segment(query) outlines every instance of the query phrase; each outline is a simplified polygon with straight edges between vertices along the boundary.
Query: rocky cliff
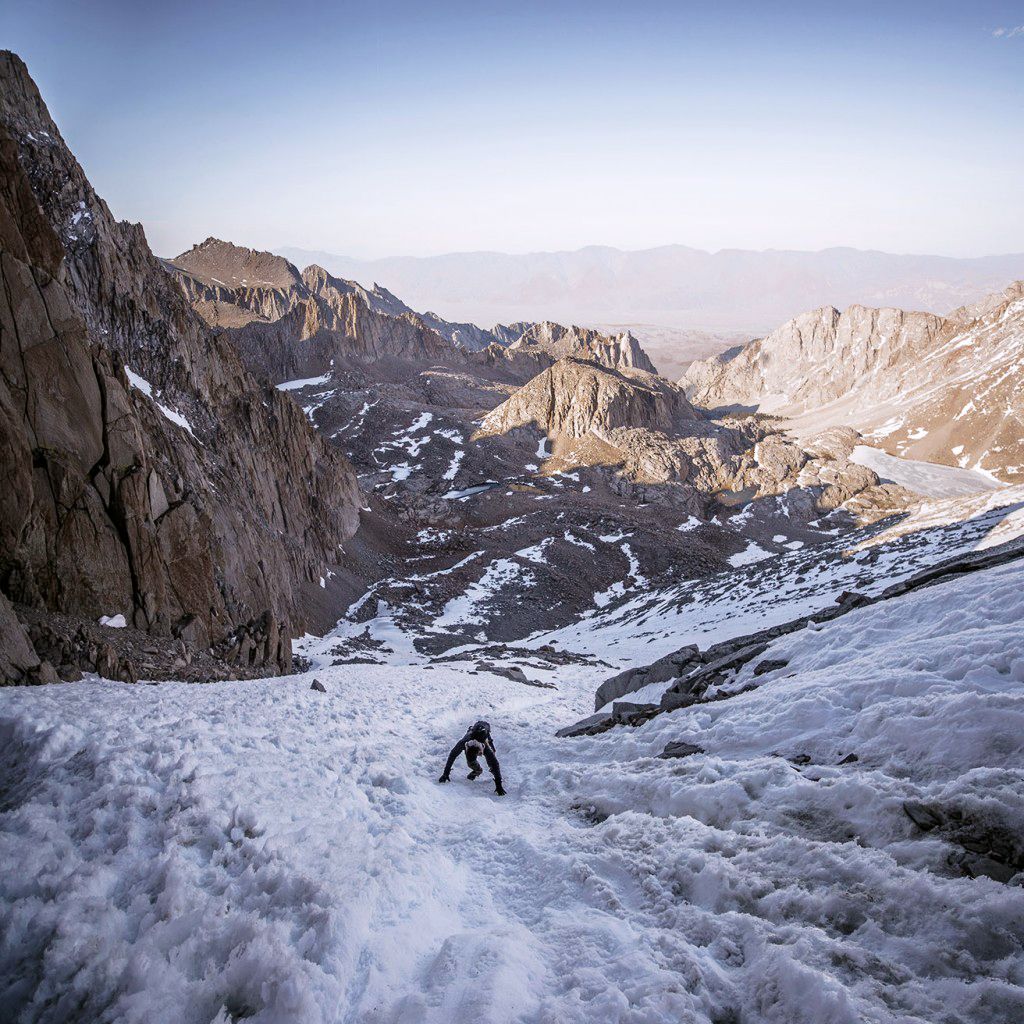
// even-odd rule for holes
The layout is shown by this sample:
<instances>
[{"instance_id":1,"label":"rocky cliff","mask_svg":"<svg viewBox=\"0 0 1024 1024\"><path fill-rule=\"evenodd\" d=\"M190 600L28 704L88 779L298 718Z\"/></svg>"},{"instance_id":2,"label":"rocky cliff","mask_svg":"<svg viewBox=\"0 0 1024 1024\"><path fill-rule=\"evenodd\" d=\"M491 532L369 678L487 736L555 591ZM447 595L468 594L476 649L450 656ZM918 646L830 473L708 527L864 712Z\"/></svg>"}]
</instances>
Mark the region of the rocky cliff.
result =
<instances>
[{"instance_id":1,"label":"rocky cliff","mask_svg":"<svg viewBox=\"0 0 1024 1024\"><path fill-rule=\"evenodd\" d=\"M574 326L568 327L548 321L529 325L500 352L494 354L518 368L533 369L537 372L556 361L568 357L592 360L602 365L613 368L642 370L654 374L657 370L634 336L628 331L616 336L603 335L596 330ZM505 327L502 335L508 339L515 331Z\"/></svg>"},{"instance_id":2,"label":"rocky cliff","mask_svg":"<svg viewBox=\"0 0 1024 1024\"><path fill-rule=\"evenodd\" d=\"M729 357L693 363L681 381L693 401L702 407L745 406L766 413L804 411L835 400L870 375L876 394L895 394L901 389L916 360L932 349L943 331L943 319L931 314L852 306L842 313L831 307L824 307L798 316L764 338L751 343Z\"/></svg>"},{"instance_id":3,"label":"rocky cliff","mask_svg":"<svg viewBox=\"0 0 1024 1024\"><path fill-rule=\"evenodd\" d=\"M270 622L262 649L245 648L250 666L264 660L282 668L290 662L289 634L306 624L306 591L338 561L339 547L358 527L358 486L346 460L319 440L291 399L255 381L225 338L209 332L149 250L140 226L116 222L70 153L20 58L0 53L0 170L0 242L4 287L0 302L0 415L4 419L0 471L7 483L0 498L0 591L17 604L90 618L123 613L129 624L155 635L182 634L198 648L242 632L254 621Z\"/></svg>"},{"instance_id":4,"label":"rocky cliff","mask_svg":"<svg viewBox=\"0 0 1024 1024\"><path fill-rule=\"evenodd\" d=\"M797 425L809 421L815 428L842 424L851 425L894 454L934 462L993 471L1007 483L1024 477L1024 285L1019 281L1002 292L946 316L853 306L841 314L830 306L802 315L760 340L716 359L693 364L680 382L694 403L707 408L737 407L787 417Z\"/></svg>"}]
</instances>

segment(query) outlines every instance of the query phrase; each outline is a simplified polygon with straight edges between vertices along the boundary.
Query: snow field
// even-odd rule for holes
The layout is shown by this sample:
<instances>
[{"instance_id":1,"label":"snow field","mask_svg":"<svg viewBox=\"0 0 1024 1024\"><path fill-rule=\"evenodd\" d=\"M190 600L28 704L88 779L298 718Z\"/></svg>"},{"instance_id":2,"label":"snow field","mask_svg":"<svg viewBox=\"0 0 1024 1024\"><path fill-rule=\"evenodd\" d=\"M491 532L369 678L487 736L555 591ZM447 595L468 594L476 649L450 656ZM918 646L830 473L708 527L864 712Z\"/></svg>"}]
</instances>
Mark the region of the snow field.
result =
<instances>
[{"instance_id":1,"label":"snow field","mask_svg":"<svg viewBox=\"0 0 1024 1024\"><path fill-rule=\"evenodd\" d=\"M883 482L891 481L919 494L930 497L950 497L1000 489L1002 485L990 475L978 471L895 457L870 446L858 445L853 450L850 461L873 470ZM919 439L912 434L910 439Z\"/></svg>"},{"instance_id":2,"label":"snow field","mask_svg":"<svg viewBox=\"0 0 1024 1024\"><path fill-rule=\"evenodd\" d=\"M788 663L755 678L749 664L723 689L751 691L594 737L558 741L554 730L591 712L594 690L610 670L569 665L541 674L559 689L536 689L460 664L428 664L393 623L393 664L329 666L331 641L310 638L300 646L317 661L313 673L280 679L200 685L131 686L103 681L0 691L0 1019L21 1022L456 1024L604 1024L863 1024L1015 1024L1024 1018L1024 888L961 874L954 861L961 850L942 829L921 833L901 809L908 799L954 811L974 827L1020 836L1024 826L1024 563L1015 561L779 638L763 656ZM469 784L460 761L448 786L436 784L449 746L479 716L491 721L509 796L496 798L488 774ZM982 544L1002 524L979 507L976 526L953 546ZM696 743L707 752L677 761L656 756L675 739ZM730 634L735 624L702 608L709 641ZM314 675L329 693L308 690Z\"/></svg>"},{"instance_id":3,"label":"snow field","mask_svg":"<svg viewBox=\"0 0 1024 1024\"><path fill-rule=\"evenodd\" d=\"M723 701L661 716L644 727L573 740L579 759L550 766L550 788L587 811L639 876L666 932L657 943L699 972L710 997L725 987L736 1020L799 1022L835 1021L1006 1022L1024 1020L1024 892L1021 885L961 877L949 859L959 851L938 833L921 834L902 810L904 800L922 800L957 812L977 830L999 830L1020 837L1024 819L1024 565L1013 564L860 611L778 640L763 656L790 663L762 677L758 689ZM653 760L671 740L695 743L708 752L680 760ZM749 665L729 685L737 690L755 680ZM736 951L733 965L706 953L726 946ZM800 768L786 760L802 755L811 761ZM839 765L851 753L859 760Z\"/></svg>"}]
</instances>

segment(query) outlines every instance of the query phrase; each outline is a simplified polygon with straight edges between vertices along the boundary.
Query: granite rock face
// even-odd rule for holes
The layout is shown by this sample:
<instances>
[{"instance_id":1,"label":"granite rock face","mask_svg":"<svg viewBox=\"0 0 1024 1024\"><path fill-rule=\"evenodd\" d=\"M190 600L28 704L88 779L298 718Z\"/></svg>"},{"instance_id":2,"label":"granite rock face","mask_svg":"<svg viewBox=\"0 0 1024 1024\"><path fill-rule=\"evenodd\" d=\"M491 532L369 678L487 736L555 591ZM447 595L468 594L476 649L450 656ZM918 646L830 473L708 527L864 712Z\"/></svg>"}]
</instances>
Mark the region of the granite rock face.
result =
<instances>
[{"instance_id":1,"label":"granite rock face","mask_svg":"<svg viewBox=\"0 0 1024 1024\"><path fill-rule=\"evenodd\" d=\"M636 338L628 331L616 336L607 336L595 330L576 326L568 327L548 321L504 329L504 336L507 340L503 351L493 353L496 358L503 359L530 377L561 359L568 357L591 360L609 368L642 370L654 374L656 369Z\"/></svg>"},{"instance_id":2,"label":"granite rock face","mask_svg":"<svg viewBox=\"0 0 1024 1024\"><path fill-rule=\"evenodd\" d=\"M896 456L990 472L1006 483L1024 481L1024 283L1018 280L1003 291L941 317L926 313L852 306L841 314L830 306L801 315L764 338L718 358L692 364L680 382L695 405L710 409L737 408L785 417L798 427L812 421L817 428L844 425L858 429L870 442Z\"/></svg>"},{"instance_id":3,"label":"granite rock face","mask_svg":"<svg viewBox=\"0 0 1024 1024\"><path fill-rule=\"evenodd\" d=\"M843 395L867 374L873 375L874 386L885 394L898 392L915 360L930 352L943 330L943 319L932 314L852 306L843 312L827 306L795 317L763 339L752 342L727 361L709 360L692 364L681 382L695 404L710 408L733 405L751 406L767 414L783 409L804 411L830 402Z\"/></svg>"},{"instance_id":4,"label":"granite rock face","mask_svg":"<svg viewBox=\"0 0 1024 1024\"><path fill-rule=\"evenodd\" d=\"M359 489L346 459L318 438L292 400L253 379L228 341L209 330L150 251L140 226L116 222L66 147L21 59L0 53L0 261L4 286L0 298L0 475L0 589L15 603L88 617L121 612L136 628L167 636L186 626L206 644L227 636L240 626L267 614L286 637L305 625L305 590L341 557L339 547L358 527ZM290 645L272 651L275 663L290 663Z\"/></svg>"}]
</instances>

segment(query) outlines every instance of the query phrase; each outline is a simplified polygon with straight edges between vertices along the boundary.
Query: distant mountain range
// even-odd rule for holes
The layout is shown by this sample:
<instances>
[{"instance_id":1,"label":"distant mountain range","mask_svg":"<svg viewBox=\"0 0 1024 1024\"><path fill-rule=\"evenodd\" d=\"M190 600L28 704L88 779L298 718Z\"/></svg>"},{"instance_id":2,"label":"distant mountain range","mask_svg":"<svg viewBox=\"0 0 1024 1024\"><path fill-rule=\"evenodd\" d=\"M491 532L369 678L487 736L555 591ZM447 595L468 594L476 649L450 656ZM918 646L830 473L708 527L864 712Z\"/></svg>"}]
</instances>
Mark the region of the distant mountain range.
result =
<instances>
[{"instance_id":1,"label":"distant mountain range","mask_svg":"<svg viewBox=\"0 0 1024 1024\"><path fill-rule=\"evenodd\" d=\"M367 261L324 252L281 247L277 252L301 267L315 262L334 274L368 286L377 283L400 295L415 308L430 309L449 320L467 320L486 327L495 323L548 319L591 326L651 324L709 331L761 334L807 309L828 305L843 308L854 303L944 313L999 290L1024 274L1024 253L967 259L834 248L816 252L723 250L713 253L678 245L635 251L595 246L569 252L544 252L512 255L493 252L455 253L424 258L398 257Z\"/></svg>"},{"instance_id":2,"label":"distant mountain range","mask_svg":"<svg viewBox=\"0 0 1024 1024\"><path fill-rule=\"evenodd\" d=\"M723 250L713 253L679 245L634 251L595 246L574 251L519 254L468 252L435 256L360 260L326 252L284 247L275 251L300 267L315 263L336 275L369 287L378 282L417 309L431 310L442 319L488 327L494 324L548 320L596 328L609 335L632 331L664 374L678 378L692 360L703 359L765 334L809 308L856 304L944 313L995 292L1024 274L1024 253L968 259L835 248L818 252Z\"/></svg>"}]
</instances>

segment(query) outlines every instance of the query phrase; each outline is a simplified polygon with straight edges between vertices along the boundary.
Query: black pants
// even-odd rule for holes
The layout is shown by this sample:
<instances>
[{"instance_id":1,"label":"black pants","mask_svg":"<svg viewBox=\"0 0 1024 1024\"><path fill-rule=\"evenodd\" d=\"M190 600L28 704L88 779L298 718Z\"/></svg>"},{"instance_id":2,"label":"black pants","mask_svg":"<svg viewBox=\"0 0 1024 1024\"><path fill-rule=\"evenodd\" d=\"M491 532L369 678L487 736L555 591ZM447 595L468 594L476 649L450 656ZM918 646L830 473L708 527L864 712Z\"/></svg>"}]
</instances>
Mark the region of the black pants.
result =
<instances>
[{"instance_id":1,"label":"black pants","mask_svg":"<svg viewBox=\"0 0 1024 1024\"><path fill-rule=\"evenodd\" d=\"M474 779L483 773L478 758L482 755L499 789L501 785L500 768L496 757L489 744L483 744L471 741L466 744L465 751L466 760L470 768L470 780Z\"/></svg>"},{"instance_id":2,"label":"black pants","mask_svg":"<svg viewBox=\"0 0 1024 1024\"><path fill-rule=\"evenodd\" d=\"M480 754L485 752L486 748L481 744L471 742L466 745L465 752L466 760L470 770L470 779L476 779L482 772L482 767L480 766L479 759Z\"/></svg>"}]
</instances>

